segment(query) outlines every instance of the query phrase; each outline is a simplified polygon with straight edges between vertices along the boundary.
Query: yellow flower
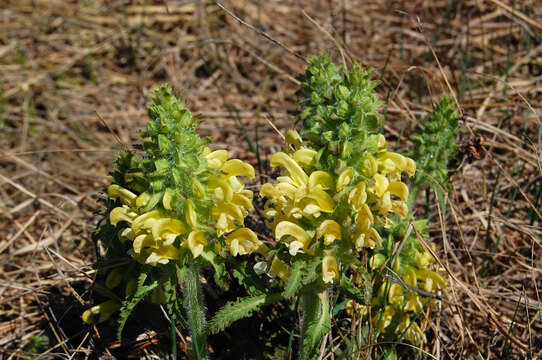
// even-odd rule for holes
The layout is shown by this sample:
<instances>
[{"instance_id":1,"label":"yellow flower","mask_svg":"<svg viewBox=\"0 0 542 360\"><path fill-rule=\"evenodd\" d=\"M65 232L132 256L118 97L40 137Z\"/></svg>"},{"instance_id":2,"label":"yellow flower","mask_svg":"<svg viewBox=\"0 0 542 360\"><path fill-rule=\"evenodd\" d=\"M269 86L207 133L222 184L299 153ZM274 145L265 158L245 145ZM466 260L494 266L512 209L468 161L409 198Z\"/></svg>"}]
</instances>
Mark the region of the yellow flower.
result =
<instances>
[{"instance_id":1,"label":"yellow flower","mask_svg":"<svg viewBox=\"0 0 542 360\"><path fill-rule=\"evenodd\" d=\"M426 269L418 269L416 272L417 280L424 281L424 285L423 289L428 292L433 293L438 293L442 289L446 288L446 283L439 274L433 271Z\"/></svg>"},{"instance_id":2,"label":"yellow flower","mask_svg":"<svg viewBox=\"0 0 542 360\"><path fill-rule=\"evenodd\" d=\"M385 152L378 155L377 163L379 172L388 177L393 181L401 179L401 173L406 172L410 176L414 176L416 169L416 163L411 159L394 152Z\"/></svg>"},{"instance_id":3,"label":"yellow flower","mask_svg":"<svg viewBox=\"0 0 542 360\"><path fill-rule=\"evenodd\" d=\"M278 152L272 155L270 163L271 167L281 166L286 169L289 178L293 180L293 185L298 186L306 185L308 181L308 177L299 164L293 160L290 156L282 152Z\"/></svg>"},{"instance_id":4,"label":"yellow flower","mask_svg":"<svg viewBox=\"0 0 542 360\"><path fill-rule=\"evenodd\" d=\"M315 158L317 154L317 152L313 150L305 148L301 148L301 149L296 151L293 155L293 159L295 162L299 164L303 167L308 168L314 165Z\"/></svg>"},{"instance_id":5,"label":"yellow flower","mask_svg":"<svg viewBox=\"0 0 542 360\"><path fill-rule=\"evenodd\" d=\"M215 202L215 204L211 210L211 216L216 222L216 233L218 237L233 231L240 225L242 226L244 222L244 218L248 215L248 210L253 210L252 199L253 195L251 191L244 189L244 184L236 178L243 175L252 179L255 175L254 167L238 159L232 159L228 160L228 152L224 150L210 151L207 147L202 155L206 158L209 166L219 172L219 175L210 178L208 184L208 188Z\"/></svg>"},{"instance_id":6,"label":"yellow flower","mask_svg":"<svg viewBox=\"0 0 542 360\"><path fill-rule=\"evenodd\" d=\"M411 323L409 315L403 315L400 320L395 332L398 335L404 335L405 339L409 341L410 343L418 345L423 344L426 340L425 334L421 330L416 321Z\"/></svg>"},{"instance_id":7,"label":"yellow flower","mask_svg":"<svg viewBox=\"0 0 542 360\"><path fill-rule=\"evenodd\" d=\"M283 241L282 238L287 237L285 241L289 249L290 255L295 256L301 249L306 251L309 245L310 245L311 237L305 230L298 225L288 221L282 221L275 227L275 238L279 241Z\"/></svg>"},{"instance_id":8,"label":"yellow flower","mask_svg":"<svg viewBox=\"0 0 542 360\"><path fill-rule=\"evenodd\" d=\"M211 215L217 220L216 227L217 232L217 236L221 236L232 231L236 229L236 224L243 224L244 220L243 212L241 211L240 207L232 203L219 203L211 209Z\"/></svg>"},{"instance_id":9,"label":"yellow flower","mask_svg":"<svg viewBox=\"0 0 542 360\"><path fill-rule=\"evenodd\" d=\"M207 244L207 240L206 240L204 232L200 230L193 230L188 236L186 243L186 245L192 253L194 258L198 257L202 253L204 248Z\"/></svg>"},{"instance_id":10,"label":"yellow flower","mask_svg":"<svg viewBox=\"0 0 542 360\"><path fill-rule=\"evenodd\" d=\"M136 212L132 211L129 207L125 205L126 206L114 208L110 213L110 223L114 226L115 226L121 221L127 221L130 225L133 221L138 215Z\"/></svg>"},{"instance_id":11,"label":"yellow flower","mask_svg":"<svg viewBox=\"0 0 542 360\"><path fill-rule=\"evenodd\" d=\"M339 274L337 261L335 257L331 255L326 255L323 257L322 264L322 278L325 284L326 283L330 283L334 280L338 280L339 278Z\"/></svg>"},{"instance_id":12,"label":"yellow flower","mask_svg":"<svg viewBox=\"0 0 542 360\"><path fill-rule=\"evenodd\" d=\"M207 159L207 163L210 168L217 170L221 168L222 166L226 161L228 157L228 152L225 150L218 150L211 152L209 148L205 148L204 153L201 155Z\"/></svg>"},{"instance_id":13,"label":"yellow flower","mask_svg":"<svg viewBox=\"0 0 542 360\"><path fill-rule=\"evenodd\" d=\"M157 239L161 239L164 245L172 245L177 237L178 236L186 233L187 231L185 225L180 221L176 219L170 218L161 218L154 222L151 229L153 237Z\"/></svg>"},{"instance_id":14,"label":"yellow flower","mask_svg":"<svg viewBox=\"0 0 542 360\"><path fill-rule=\"evenodd\" d=\"M380 331L384 331L386 327L388 327L391 323L395 314L395 311L392 305L387 305L385 308L383 313L381 319L380 318L380 313L377 313L373 318L373 322L376 326L380 320L380 330Z\"/></svg>"},{"instance_id":15,"label":"yellow flower","mask_svg":"<svg viewBox=\"0 0 542 360\"><path fill-rule=\"evenodd\" d=\"M349 185L352 180L354 176L354 169L350 167L347 168L341 172L337 181L336 187L336 191L338 192L345 188L348 184Z\"/></svg>"},{"instance_id":16,"label":"yellow flower","mask_svg":"<svg viewBox=\"0 0 542 360\"><path fill-rule=\"evenodd\" d=\"M184 208L185 214L185 219L188 225L193 229L197 229L197 215L193 201L190 199L188 199L185 204L185 210Z\"/></svg>"},{"instance_id":17,"label":"yellow flower","mask_svg":"<svg viewBox=\"0 0 542 360\"><path fill-rule=\"evenodd\" d=\"M282 281L287 281L290 273L288 267L276 256L274 256L271 265L269 272L273 275L279 277Z\"/></svg>"},{"instance_id":18,"label":"yellow flower","mask_svg":"<svg viewBox=\"0 0 542 360\"><path fill-rule=\"evenodd\" d=\"M90 324L97 322L101 322L105 321L110 318L113 313L117 311L121 308L121 303L116 300L108 300L108 301L92 307L88 309L82 314L82 318L85 323Z\"/></svg>"},{"instance_id":19,"label":"yellow flower","mask_svg":"<svg viewBox=\"0 0 542 360\"><path fill-rule=\"evenodd\" d=\"M270 250L267 247L263 242L259 240L254 232L247 228L242 228L233 232L226 237L226 241L229 247L230 252L233 256L249 254L253 252L258 252L264 255Z\"/></svg>"},{"instance_id":20,"label":"yellow flower","mask_svg":"<svg viewBox=\"0 0 542 360\"><path fill-rule=\"evenodd\" d=\"M108 195L111 199L115 199L120 198L121 202L125 205L129 206L130 207L134 207L135 205L135 201L137 197L137 195L136 195L130 191L118 185L114 184L108 187Z\"/></svg>"},{"instance_id":21,"label":"yellow flower","mask_svg":"<svg viewBox=\"0 0 542 360\"><path fill-rule=\"evenodd\" d=\"M324 237L324 244L329 245L333 243L336 239L341 239L341 229L339 224L333 220L324 220L317 229L316 236L317 239Z\"/></svg>"},{"instance_id":22,"label":"yellow flower","mask_svg":"<svg viewBox=\"0 0 542 360\"><path fill-rule=\"evenodd\" d=\"M291 129L286 132L285 139L286 143L295 147L298 148L302 145L302 140L300 136L296 131L292 129Z\"/></svg>"},{"instance_id":23,"label":"yellow flower","mask_svg":"<svg viewBox=\"0 0 542 360\"><path fill-rule=\"evenodd\" d=\"M285 174L277 179L279 182L276 186L270 185L264 185L261 190L260 195L270 197L267 203L267 207L273 207L274 210L282 212L287 217L292 217L296 219L307 218L318 218L322 212L327 213L333 212L335 207L335 203L331 196L325 191L334 187L332 176L323 171L313 171L309 177L295 158L296 154L302 154L298 156L300 162L308 161L314 154L313 150L301 149L296 152L293 158L287 154L282 152L276 153L271 157L271 167L282 166L285 170ZM276 213L270 213L268 217L276 216Z\"/></svg>"},{"instance_id":24,"label":"yellow flower","mask_svg":"<svg viewBox=\"0 0 542 360\"><path fill-rule=\"evenodd\" d=\"M373 270L380 268L386 261L386 257L382 254L376 253L369 259L369 267Z\"/></svg>"},{"instance_id":25,"label":"yellow flower","mask_svg":"<svg viewBox=\"0 0 542 360\"><path fill-rule=\"evenodd\" d=\"M346 304L344 308L348 315L352 316L355 314L362 317L368 314L369 307L364 305L359 304L353 300L349 300Z\"/></svg>"}]
</instances>

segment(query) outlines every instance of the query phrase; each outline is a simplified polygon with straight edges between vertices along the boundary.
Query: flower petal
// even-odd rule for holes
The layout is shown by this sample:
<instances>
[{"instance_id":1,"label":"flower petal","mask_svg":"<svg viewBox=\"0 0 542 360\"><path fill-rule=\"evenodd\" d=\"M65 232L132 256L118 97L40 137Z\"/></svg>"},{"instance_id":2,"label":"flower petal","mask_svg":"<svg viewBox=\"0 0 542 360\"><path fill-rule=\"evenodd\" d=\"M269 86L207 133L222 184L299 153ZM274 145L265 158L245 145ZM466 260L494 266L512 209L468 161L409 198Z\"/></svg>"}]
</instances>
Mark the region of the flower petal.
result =
<instances>
[{"instance_id":1,"label":"flower petal","mask_svg":"<svg viewBox=\"0 0 542 360\"><path fill-rule=\"evenodd\" d=\"M366 202L367 198L366 188L366 184L365 182L361 182L356 185L354 189L351 190L348 197L348 201L350 205L352 205L353 208L357 210Z\"/></svg>"},{"instance_id":2,"label":"flower petal","mask_svg":"<svg viewBox=\"0 0 542 360\"><path fill-rule=\"evenodd\" d=\"M297 147L301 146L302 142L302 140L300 136L297 132L296 130L291 129L287 131L285 135L285 139L286 143L290 145L295 145L293 146Z\"/></svg>"},{"instance_id":3,"label":"flower petal","mask_svg":"<svg viewBox=\"0 0 542 360\"><path fill-rule=\"evenodd\" d=\"M409 192L409 190L407 186L402 182L390 182L387 190L393 195L398 196L401 200L406 201L408 200Z\"/></svg>"},{"instance_id":4,"label":"flower petal","mask_svg":"<svg viewBox=\"0 0 542 360\"><path fill-rule=\"evenodd\" d=\"M311 240L311 236L302 228L298 225L294 223L287 221L282 221L278 223L275 229L275 237L277 241L281 241L284 236L291 236L301 243L302 243L304 248L308 246Z\"/></svg>"},{"instance_id":5,"label":"flower petal","mask_svg":"<svg viewBox=\"0 0 542 360\"><path fill-rule=\"evenodd\" d=\"M276 198L281 195L279 193L271 183L266 183L264 184L263 184L260 190L260 197L263 197Z\"/></svg>"},{"instance_id":6,"label":"flower petal","mask_svg":"<svg viewBox=\"0 0 542 360\"><path fill-rule=\"evenodd\" d=\"M317 170L317 171L312 172L309 178L309 192L317 189L326 190L333 188L333 180L332 176L328 173L324 171Z\"/></svg>"},{"instance_id":7,"label":"flower petal","mask_svg":"<svg viewBox=\"0 0 542 360\"><path fill-rule=\"evenodd\" d=\"M136 254L140 254L143 248L150 247L156 248L157 244L155 240L152 235L148 234L143 234L136 237L133 242L133 249Z\"/></svg>"},{"instance_id":8,"label":"flower petal","mask_svg":"<svg viewBox=\"0 0 542 360\"><path fill-rule=\"evenodd\" d=\"M316 236L319 240L323 235L325 245L329 245L333 243L336 239L341 239L341 228L339 224L333 220L327 220L323 221L317 229Z\"/></svg>"},{"instance_id":9,"label":"flower petal","mask_svg":"<svg viewBox=\"0 0 542 360\"><path fill-rule=\"evenodd\" d=\"M287 281L289 276L289 270L287 266L276 256L275 256L272 261L271 266L269 272L273 275L278 277L284 281Z\"/></svg>"},{"instance_id":10,"label":"flower petal","mask_svg":"<svg viewBox=\"0 0 542 360\"><path fill-rule=\"evenodd\" d=\"M407 158L400 154L393 152L386 152L379 155L378 158L379 163L389 159L390 160L391 160L400 171L404 171L406 169L407 165Z\"/></svg>"},{"instance_id":11,"label":"flower petal","mask_svg":"<svg viewBox=\"0 0 542 360\"><path fill-rule=\"evenodd\" d=\"M375 182L374 189L375 193L378 197L382 197L386 191L388 187L389 183L388 179L384 176L380 174L376 173L373 178Z\"/></svg>"},{"instance_id":12,"label":"flower petal","mask_svg":"<svg viewBox=\"0 0 542 360\"><path fill-rule=\"evenodd\" d=\"M335 257L331 255L326 255L323 257L322 266L322 278L325 284L326 283L330 283L334 280L338 280L339 278L339 274L337 261Z\"/></svg>"},{"instance_id":13,"label":"flower petal","mask_svg":"<svg viewBox=\"0 0 542 360\"><path fill-rule=\"evenodd\" d=\"M354 169L351 167L349 167L344 170L341 173L338 178L336 186L336 191L338 192L345 188L348 184L349 185L352 180L354 176Z\"/></svg>"},{"instance_id":14,"label":"flower petal","mask_svg":"<svg viewBox=\"0 0 542 360\"><path fill-rule=\"evenodd\" d=\"M217 178L214 178L209 181L209 189L213 191L216 199L220 201L230 202L233 197L233 191L229 183L221 179Z\"/></svg>"},{"instance_id":15,"label":"flower petal","mask_svg":"<svg viewBox=\"0 0 542 360\"><path fill-rule=\"evenodd\" d=\"M328 213L333 212L333 211L335 207L335 203L329 194L328 194L324 191L320 189L316 189L312 191L305 197L312 199L313 199L317 202L320 207L322 212L326 212Z\"/></svg>"},{"instance_id":16,"label":"flower petal","mask_svg":"<svg viewBox=\"0 0 542 360\"><path fill-rule=\"evenodd\" d=\"M249 164L238 159L227 160L220 169L223 172L227 174L227 176L246 176L250 178L255 177L255 172L253 167Z\"/></svg>"},{"instance_id":17,"label":"flower petal","mask_svg":"<svg viewBox=\"0 0 542 360\"><path fill-rule=\"evenodd\" d=\"M407 163L404 169L405 173L406 171L408 175L412 177L416 172L416 163L413 159L409 158L406 158Z\"/></svg>"},{"instance_id":18,"label":"flower petal","mask_svg":"<svg viewBox=\"0 0 542 360\"><path fill-rule=\"evenodd\" d=\"M192 254L194 258L198 257L203 251L205 245L206 246L207 245L207 241L203 232L204 231L199 230L195 230L189 233L186 243Z\"/></svg>"},{"instance_id":19,"label":"flower petal","mask_svg":"<svg viewBox=\"0 0 542 360\"><path fill-rule=\"evenodd\" d=\"M253 205L251 200L245 196L240 194L234 194L233 196L232 203L241 207L249 210L253 210Z\"/></svg>"},{"instance_id":20,"label":"flower petal","mask_svg":"<svg viewBox=\"0 0 542 360\"><path fill-rule=\"evenodd\" d=\"M164 218L157 220L153 223L152 230L152 234L154 238L158 239L162 238L165 233L173 235L173 240L177 236L183 234L187 232L185 225L180 221L176 219L172 218Z\"/></svg>"},{"instance_id":21,"label":"flower petal","mask_svg":"<svg viewBox=\"0 0 542 360\"><path fill-rule=\"evenodd\" d=\"M140 234L141 230L146 229L151 229L154 222L162 217L162 213L158 210L154 210L143 214L134 219L132 225L132 229L136 235Z\"/></svg>"},{"instance_id":22,"label":"flower petal","mask_svg":"<svg viewBox=\"0 0 542 360\"><path fill-rule=\"evenodd\" d=\"M213 169L217 170L221 168L228 158L228 152L225 150L216 150L204 156L207 160L208 166Z\"/></svg>"},{"instance_id":23,"label":"flower petal","mask_svg":"<svg viewBox=\"0 0 542 360\"><path fill-rule=\"evenodd\" d=\"M295 182L297 186L308 183L308 177L302 168L289 156L283 152L278 152L272 155L270 163L271 167L275 167L280 166L284 167Z\"/></svg>"},{"instance_id":24,"label":"flower petal","mask_svg":"<svg viewBox=\"0 0 542 360\"><path fill-rule=\"evenodd\" d=\"M185 218L188 225L193 229L197 228L197 213L196 213L193 201L190 199L188 199L185 204Z\"/></svg>"},{"instance_id":25,"label":"flower petal","mask_svg":"<svg viewBox=\"0 0 542 360\"><path fill-rule=\"evenodd\" d=\"M126 189L116 184L113 184L108 187L108 195L111 199L115 199L120 198L121 202L125 205L132 207L136 206L135 205L135 200L137 197L137 195Z\"/></svg>"},{"instance_id":26,"label":"flower petal","mask_svg":"<svg viewBox=\"0 0 542 360\"><path fill-rule=\"evenodd\" d=\"M127 221L130 225L137 216L137 213L134 212L130 209L126 207L116 207L109 213L110 223L114 226L115 226L121 221Z\"/></svg>"},{"instance_id":27,"label":"flower petal","mask_svg":"<svg viewBox=\"0 0 542 360\"><path fill-rule=\"evenodd\" d=\"M235 256L240 255L244 255L249 254L258 250L262 245L266 247L257 237L257 235L251 230L247 228L240 228L227 236L226 241L228 244L230 249L230 253Z\"/></svg>"},{"instance_id":28,"label":"flower petal","mask_svg":"<svg viewBox=\"0 0 542 360\"><path fill-rule=\"evenodd\" d=\"M304 167L309 167L313 165L317 154L317 152L311 149L305 148L301 148L301 149L296 151L293 155L293 157L294 161Z\"/></svg>"}]
</instances>

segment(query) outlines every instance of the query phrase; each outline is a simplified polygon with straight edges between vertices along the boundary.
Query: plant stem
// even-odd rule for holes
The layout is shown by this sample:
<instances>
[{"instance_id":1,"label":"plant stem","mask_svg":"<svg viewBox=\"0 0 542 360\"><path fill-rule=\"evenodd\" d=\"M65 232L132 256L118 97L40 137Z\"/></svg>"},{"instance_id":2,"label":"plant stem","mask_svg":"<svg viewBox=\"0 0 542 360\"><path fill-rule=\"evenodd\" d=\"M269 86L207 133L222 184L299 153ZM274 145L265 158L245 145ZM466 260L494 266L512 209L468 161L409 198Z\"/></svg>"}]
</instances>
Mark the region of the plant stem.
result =
<instances>
[{"instance_id":1,"label":"plant stem","mask_svg":"<svg viewBox=\"0 0 542 360\"><path fill-rule=\"evenodd\" d=\"M302 302L303 318L301 338L300 359L305 360L313 359L320 346L323 337L329 332L331 327L329 295L326 289L320 290L314 289L302 295Z\"/></svg>"},{"instance_id":2,"label":"plant stem","mask_svg":"<svg viewBox=\"0 0 542 360\"><path fill-rule=\"evenodd\" d=\"M183 269L181 279L185 300L184 305L192 335L193 354L194 358L199 360L208 359L207 354L207 347L205 327L205 311L203 303L203 295L199 278L199 274L198 267L193 264Z\"/></svg>"}]
</instances>

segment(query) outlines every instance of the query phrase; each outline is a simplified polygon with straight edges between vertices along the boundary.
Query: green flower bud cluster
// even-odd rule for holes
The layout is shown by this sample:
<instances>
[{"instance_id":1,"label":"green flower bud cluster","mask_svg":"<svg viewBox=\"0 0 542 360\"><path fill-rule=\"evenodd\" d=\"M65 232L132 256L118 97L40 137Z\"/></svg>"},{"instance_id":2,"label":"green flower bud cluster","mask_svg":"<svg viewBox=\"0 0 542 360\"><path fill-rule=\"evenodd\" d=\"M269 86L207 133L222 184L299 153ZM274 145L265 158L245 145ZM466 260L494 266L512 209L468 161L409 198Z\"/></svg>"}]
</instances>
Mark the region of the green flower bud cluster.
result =
<instances>
[{"instance_id":1,"label":"green flower bud cluster","mask_svg":"<svg viewBox=\"0 0 542 360\"><path fill-rule=\"evenodd\" d=\"M451 97L444 97L426 119L420 121L420 125L419 134L414 135L410 138L415 144L413 151L409 154L418 164L420 170L414 180L416 184L423 182L425 177L430 176L430 183L434 183L439 184L447 188L449 180L448 170L450 161L454 160L459 145L457 139L459 131L459 118L455 102Z\"/></svg>"},{"instance_id":2,"label":"green flower bud cluster","mask_svg":"<svg viewBox=\"0 0 542 360\"><path fill-rule=\"evenodd\" d=\"M330 153L334 156L325 159L331 161L330 166L334 167L337 160L359 156L367 148L374 148L378 146L373 139L368 139L369 135L375 132L380 125L381 117L379 110L382 104L374 90L377 84L370 80L370 72L356 63L349 72L343 72L340 66L334 64L327 55L319 58L313 57L304 77L301 92L300 112L297 119L303 125L300 133L308 147L321 150L322 154Z\"/></svg>"}]
</instances>

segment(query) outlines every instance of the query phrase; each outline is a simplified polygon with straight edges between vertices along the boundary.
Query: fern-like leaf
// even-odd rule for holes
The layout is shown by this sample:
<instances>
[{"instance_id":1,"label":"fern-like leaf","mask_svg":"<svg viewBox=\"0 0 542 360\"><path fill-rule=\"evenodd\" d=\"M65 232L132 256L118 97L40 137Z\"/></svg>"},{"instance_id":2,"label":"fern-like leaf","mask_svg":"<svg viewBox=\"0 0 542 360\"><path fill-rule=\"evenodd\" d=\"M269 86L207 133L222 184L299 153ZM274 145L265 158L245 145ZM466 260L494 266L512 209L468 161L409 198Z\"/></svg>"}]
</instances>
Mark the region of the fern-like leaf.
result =
<instances>
[{"instance_id":1,"label":"fern-like leaf","mask_svg":"<svg viewBox=\"0 0 542 360\"><path fill-rule=\"evenodd\" d=\"M275 294L266 295L264 294L256 296L251 296L240 299L236 301L227 303L224 307L217 312L213 318L209 321L207 329L210 334L215 334L223 330L234 322L241 319L252 315L253 312L259 309L263 306L282 300L284 296L275 293Z\"/></svg>"},{"instance_id":2,"label":"fern-like leaf","mask_svg":"<svg viewBox=\"0 0 542 360\"><path fill-rule=\"evenodd\" d=\"M138 279L138 283L137 288L134 294L127 300L123 301L122 307L120 311L119 322L119 326L117 332L117 338L120 340L125 325L127 320L132 313L136 306L149 294L158 286L158 282L154 281L148 285L144 285L148 275L145 273L141 273Z\"/></svg>"},{"instance_id":3,"label":"fern-like leaf","mask_svg":"<svg viewBox=\"0 0 542 360\"><path fill-rule=\"evenodd\" d=\"M303 299L303 325L300 360L310 360L314 359L323 338L331 329L331 321L328 296L326 291L317 294L313 293L304 294Z\"/></svg>"},{"instance_id":4,"label":"fern-like leaf","mask_svg":"<svg viewBox=\"0 0 542 360\"><path fill-rule=\"evenodd\" d=\"M298 291L303 284L302 283L303 278L304 274L303 269L306 265L306 263L298 260L295 264L291 272L284 290L282 294L287 299L295 296Z\"/></svg>"}]
</instances>

